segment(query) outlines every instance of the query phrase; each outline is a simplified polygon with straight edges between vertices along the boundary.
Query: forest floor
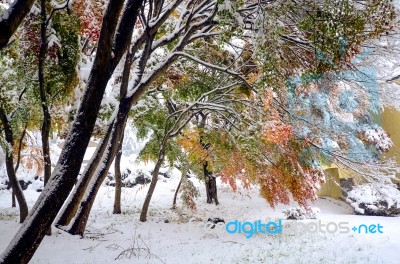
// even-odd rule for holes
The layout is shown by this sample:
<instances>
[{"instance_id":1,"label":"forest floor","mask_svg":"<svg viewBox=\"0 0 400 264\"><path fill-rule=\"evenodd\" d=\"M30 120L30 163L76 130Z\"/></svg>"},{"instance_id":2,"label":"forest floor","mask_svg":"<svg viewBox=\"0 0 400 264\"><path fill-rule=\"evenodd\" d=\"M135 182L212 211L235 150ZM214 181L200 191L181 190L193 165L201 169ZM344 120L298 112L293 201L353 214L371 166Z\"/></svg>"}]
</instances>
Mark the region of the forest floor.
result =
<instances>
[{"instance_id":1,"label":"forest floor","mask_svg":"<svg viewBox=\"0 0 400 264\"><path fill-rule=\"evenodd\" d=\"M225 225L221 224L212 229L205 223L209 217L221 217L227 222L237 220L242 222L259 220L263 222L274 221L285 218L281 210L291 207L281 205L272 210L261 197L257 189L246 190L240 189L234 193L229 186L218 184L220 205L205 204L205 189L202 183L195 179L191 179L200 190L200 197L196 200L197 208L196 212L183 208L182 201L178 199L178 209L174 211L170 209L175 189L179 180L179 175L176 171L169 180L161 176L152 201L147 222L143 223L138 221L140 211L148 186L136 186L132 188L123 188L122 197L122 205L123 213L119 215L112 215L114 187L103 186L98 195L88 223L85 237L73 236L53 227L53 235L45 238L30 263L170 263L174 264L199 263L372 263L398 263L398 252L400 248L400 217L375 217L354 215L352 209L343 202L326 198L320 198L312 206L319 208L321 212L318 220L301 220L301 222L313 222L322 224L346 222L349 227L376 224L381 224L383 233L359 233L351 230L347 233L298 232L294 234L256 234L247 240L244 234L230 234L225 229ZM0 251L4 250L20 226L18 222L18 209L10 208L11 196L9 191L3 189L0 193ZM39 193L29 188L25 192L29 205L32 206ZM331 231L335 227L331 224Z\"/></svg>"}]
</instances>

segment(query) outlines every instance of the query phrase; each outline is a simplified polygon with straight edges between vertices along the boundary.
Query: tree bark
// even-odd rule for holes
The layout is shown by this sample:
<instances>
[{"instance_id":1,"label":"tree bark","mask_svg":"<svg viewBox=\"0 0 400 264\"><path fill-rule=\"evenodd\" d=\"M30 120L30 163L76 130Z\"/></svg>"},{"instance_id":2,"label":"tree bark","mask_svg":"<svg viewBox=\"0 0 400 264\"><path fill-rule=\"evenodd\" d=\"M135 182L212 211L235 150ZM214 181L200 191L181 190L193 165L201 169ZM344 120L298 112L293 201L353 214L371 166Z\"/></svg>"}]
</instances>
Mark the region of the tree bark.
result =
<instances>
[{"instance_id":1,"label":"tree bark","mask_svg":"<svg viewBox=\"0 0 400 264\"><path fill-rule=\"evenodd\" d=\"M15 194L13 189L12 192L12 207L15 208L16 206L16 199Z\"/></svg>"},{"instance_id":2,"label":"tree bark","mask_svg":"<svg viewBox=\"0 0 400 264\"><path fill-rule=\"evenodd\" d=\"M18 151L17 155L17 159L14 171L15 171L16 174L17 172L18 171L21 159L21 153L22 149L23 141L25 137L27 128L28 122L26 122L24 128L24 129L21 136L19 140Z\"/></svg>"},{"instance_id":3,"label":"tree bark","mask_svg":"<svg viewBox=\"0 0 400 264\"><path fill-rule=\"evenodd\" d=\"M120 59L128 47L138 12L144 0L128 0L116 34L115 34L121 11L124 4L124 0L110 0L104 15L97 51L86 89L76 116L57 164L50 180L39 197L33 208L28 220L21 227L0 258L0 263L27 263L31 258L38 247L48 229L71 190L79 173L80 167L95 124L107 83Z\"/></svg>"},{"instance_id":4,"label":"tree bark","mask_svg":"<svg viewBox=\"0 0 400 264\"><path fill-rule=\"evenodd\" d=\"M0 107L0 118L2 122L4 130L6 140L9 145L9 149L5 149L6 157L5 159L6 163L6 169L12 189L12 190L15 195L19 205L20 215L20 223L23 223L26 218L28 214L28 207L22 190L16 176L14 168L13 153L12 154L13 146L13 133L10 126L9 121L4 111Z\"/></svg>"},{"instance_id":5,"label":"tree bark","mask_svg":"<svg viewBox=\"0 0 400 264\"><path fill-rule=\"evenodd\" d=\"M122 151L123 135L121 141L115 160L115 196L114 201L113 214L121 214L121 197L122 181L121 170L120 166L122 154Z\"/></svg>"},{"instance_id":6,"label":"tree bark","mask_svg":"<svg viewBox=\"0 0 400 264\"><path fill-rule=\"evenodd\" d=\"M4 48L8 43L10 39L17 29L25 17L29 12L31 8L35 1L36 0L15 0L12 4L7 11L8 14L7 19L0 19L0 50Z\"/></svg>"}]
</instances>

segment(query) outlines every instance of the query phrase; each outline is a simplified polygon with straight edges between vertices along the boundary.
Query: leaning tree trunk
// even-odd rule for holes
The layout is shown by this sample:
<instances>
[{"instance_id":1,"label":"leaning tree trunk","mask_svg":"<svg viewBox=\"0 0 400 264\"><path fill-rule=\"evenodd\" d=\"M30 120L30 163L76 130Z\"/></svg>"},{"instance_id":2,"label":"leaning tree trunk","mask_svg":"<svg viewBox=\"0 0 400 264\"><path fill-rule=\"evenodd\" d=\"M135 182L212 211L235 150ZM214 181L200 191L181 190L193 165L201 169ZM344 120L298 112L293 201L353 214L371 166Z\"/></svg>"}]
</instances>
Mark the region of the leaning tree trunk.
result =
<instances>
[{"instance_id":1,"label":"leaning tree trunk","mask_svg":"<svg viewBox=\"0 0 400 264\"><path fill-rule=\"evenodd\" d=\"M140 221L144 223L147 219L148 208L158 180L159 171L164 160L168 140L173 136L173 134L177 135L185 127L182 124L177 131L173 132L175 128L179 121L179 119L175 119L175 123L172 129L165 132L160 147L156 164L154 169L152 173L152 180L149 187L142 209L140 216ZM175 111L175 107L171 101L168 101L167 104L170 114L171 114ZM175 194L174 203L176 203L176 197L178 190L177 190ZM189 121L191 117L185 123L186 125ZM177 189L180 187L180 182ZM183 172L183 175L187 173Z\"/></svg>"},{"instance_id":2,"label":"leaning tree trunk","mask_svg":"<svg viewBox=\"0 0 400 264\"><path fill-rule=\"evenodd\" d=\"M17 170L18 171L21 159L21 154L23 141L26 134L27 124L27 122L24 127L24 129L21 136L19 140L18 151L17 155L17 159L14 171L15 171L15 174L17 174ZM16 207L16 204L15 195L14 191L12 191L12 207Z\"/></svg>"},{"instance_id":3,"label":"leaning tree trunk","mask_svg":"<svg viewBox=\"0 0 400 264\"><path fill-rule=\"evenodd\" d=\"M78 182L60 212L55 224L58 227L63 226L67 226L73 218L77 211L80 203L91 180L97 168L100 163L102 157L105 150L111 134L113 122L108 126L105 136L99 143L93 156L78 181Z\"/></svg>"},{"instance_id":4,"label":"leaning tree trunk","mask_svg":"<svg viewBox=\"0 0 400 264\"><path fill-rule=\"evenodd\" d=\"M29 12L31 8L35 1L36 0L14 0L9 8L5 12L7 13L0 20L0 50L5 47L8 43L10 39L17 29L25 17Z\"/></svg>"},{"instance_id":5,"label":"leaning tree trunk","mask_svg":"<svg viewBox=\"0 0 400 264\"><path fill-rule=\"evenodd\" d=\"M97 147L94 155L87 166L84 172L66 203L61 211L57 220L56 221L56 226L67 226L73 218L77 212L83 197L92 178L103 156L112 132L113 126L116 119L112 119L107 129L105 136L101 141ZM121 87L120 92L120 98L124 98L126 96L128 87L129 79L130 68L133 60L130 51L128 50L125 61L124 66L122 77Z\"/></svg>"},{"instance_id":6,"label":"leaning tree trunk","mask_svg":"<svg viewBox=\"0 0 400 264\"><path fill-rule=\"evenodd\" d=\"M177 198L182 182L182 180L184 176L182 175L176 190L174 194L173 202L172 207L172 209L176 209Z\"/></svg>"},{"instance_id":7,"label":"leaning tree trunk","mask_svg":"<svg viewBox=\"0 0 400 264\"><path fill-rule=\"evenodd\" d=\"M152 196L154 192L156 185L158 181L158 177L159 171L164 160L165 154L165 150L167 142L169 136L167 133L164 137L160 147L158 158L154 169L152 173L152 179L145 200L143 204L142 209L140 216L140 221L142 222L146 222L148 210Z\"/></svg>"},{"instance_id":8,"label":"leaning tree trunk","mask_svg":"<svg viewBox=\"0 0 400 264\"><path fill-rule=\"evenodd\" d=\"M217 192L216 179L213 175L211 171L209 171L207 162L204 162L203 167L204 175L205 179L205 183L207 199L207 203L212 204L214 201L217 206L219 204L217 196Z\"/></svg>"},{"instance_id":9,"label":"leaning tree trunk","mask_svg":"<svg viewBox=\"0 0 400 264\"><path fill-rule=\"evenodd\" d=\"M121 214L121 200L122 182L121 169L120 165L122 156L122 151L123 135L122 137L118 151L118 152L115 159L115 196L114 201L113 214Z\"/></svg>"},{"instance_id":10,"label":"leaning tree trunk","mask_svg":"<svg viewBox=\"0 0 400 264\"><path fill-rule=\"evenodd\" d=\"M131 106L138 101L141 96L149 85L153 81L167 68L173 63L175 57L172 57L168 62L152 74L145 82L141 82L141 78L147 61L152 47L152 42L155 36L155 32L150 36L148 36L148 41L145 46L139 64L142 66L140 72L136 74L141 77L136 79L133 87L136 87L134 92L131 96L127 97L126 96L129 80L129 72L133 57L129 56L125 63L123 76L121 85L120 100L118 111L112 130L110 138L102 158L103 166L98 170L92 179L79 206L79 208L71 223L64 230L72 234L76 234L83 235L89 216L93 204L98 191L107 174L112 162L118 151L119 144L122 140L126 123Z\"/></svg>"},{"instance_id":11,"label":"leaning tree trunk","mask_svg":"<svg viewBox=\"0 0 400 264\"><path fill-rule=\"evenodd\" d=\"M97 193L108 172L112 162L117 153L119 146L118 142L121 142L122 137L129 111L131 106L130 101L125 98L121 100L119 107L118 114L113 126L110 138L107 144L106 149L101 160L102 165L100 167L92 178L79 206L76 214L67 228L63 229L69 233L75 235L83 235L86 227L90 212L94 202Z\"/></svg>"},{"instance_id":12,"label":"leaning tree trunk","mask_svg":"<svg viewBox=\"0 0 400 264\"><path fill-rule=\"evenodd\" d=\"M6 163L6 169L7 173L12 189L12 191L15 195L19 205L20 215L20 223L23 223L26 218L28 214L28 208L23 192L15 174L13 156L12 149L13 151L13 133L10 126L9 121L3 109L0 109L0 118L3 124L4 131L6 140L8 144L7 148L5 149L6 157L5 159Z\"/></svg>"},{"instance_id":13,"label":"leaning tree trunk","mask_svg":"<svg viewBox=\"0 0 400 264\"><path fill-rule=\"evenodd\" d=\"M0 263L26 263L30 260L71 190L79 173L80 167L94 127L106 86L115 68L129 45L139 9L142 5L143 0L128 0L125 6L125 10L121 19L120 14L125 1L121 0L114 0L109 2L103 18L102 26L98 43L98 48L85 92L58 162L48 183L39 197L32 210L28 221L23 224L0 258Z\"/></svg>"}]
</instances>

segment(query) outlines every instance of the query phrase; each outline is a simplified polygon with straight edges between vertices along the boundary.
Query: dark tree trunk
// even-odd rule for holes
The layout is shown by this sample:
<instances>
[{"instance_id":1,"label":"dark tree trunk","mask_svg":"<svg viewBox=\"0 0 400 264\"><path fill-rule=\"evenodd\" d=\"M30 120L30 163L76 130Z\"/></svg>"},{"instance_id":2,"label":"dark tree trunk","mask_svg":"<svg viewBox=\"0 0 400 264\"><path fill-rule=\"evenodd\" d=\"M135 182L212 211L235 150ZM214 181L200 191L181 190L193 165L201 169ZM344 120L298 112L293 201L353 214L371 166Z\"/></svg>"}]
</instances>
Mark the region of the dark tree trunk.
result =
<instances>
[{"instance_id":1,"label":"dark tree trunk","mask_svg":"<svg viewBox=\"0 0 400 264\"><path fill-rule=\"evenodd\" d=\"M119 146L118 142L121 142L123 133L128 115L129 110L131 105L126 98L121 101L119 107L119 112L113 126L111 134L110 139L107 143L106 149L101 160L102 164L101 169L96 170L95 176L94 174L83 197L76 214L66 230L69 233L75 235L83 235L86 227L90 212L94 202L97 193L102 183L107 175L109 168L117 153Z\"/></svg>"},{"instance_id":2,"label":"dark tree trunk","mask_svg":"<svg viewBox=\"0 0 400 264\"><path fill-rule=\"evenodd\" d=\"M0 258L0 263L27 263L33 255L68 195L72 189L79 172L82 161L94 127L106 86L116 66L125 52L132 37L132 33L139 9L142 5L143 0L128 0L116 34L115 34L122 8L124 4L124 0L111 0L105 11L96 55L85 92L76 116L57 164L50 180L39 197L33 208L28 220L23 224Z\"/></svg>"},{"instance_id":3,"label":"dark tree trunk","mask_svg":"<svg viewBox=\"0 0 400 264\"><path fill-rule=\"evenodd\" d=\"M172 209L176 209L177 198L182 182L182 177L185 177L182 175L176 190L174 196L173 200Z\"/></svg>"},{"instance_id":4,"label":"dark tree trunk","mask_svg":"<svg viewBox=\"0 0 400 264\"><path fill-rule=\"evenodd\" d=\"M36 0L15 0L7 11L8 14L7 19L0 20L0 50L5 47L8 43L10 39L17 29L25 17L29 12L31 8L35 1Z\"/></svg>"},{"instance_id":5,"label":"dark tree trunk","mask_svg":"<svg viewBox=\"0 0 400 264\"><path fill-rule=\"evenodd\" d=\"M120 166L122 154L122 147L123 135L122 137L118 151L118 152L115 159L115 197L114 201L113 214L121 214L121 201L122 181L121 170Z\"/></svg>"},{"instance_id":6,"label":"dark tree trunk","mask_svg":"<svg viewBox=\"0 0 400 264\"><path fill-rule=\"evenodd\" d=\"M78 181L70 196L60 211L58 219L56 219L56 226L67 226L73 218L77 211L80 203L89 183L95 172L97 167L100 162L110 137L113 125L112 122L107 129L105 137L101 140L96 149L94 155L85 169Z\"/></svg>"},{"instance_id":7,"label":"dark tree trunk","mask_svg":"<svg viewBox=\"0 0 400 264\"><path fill-rule=\"evenodd\" d=\"M38 66L39 88L43 118L41 132L42 143L42 147L44 166L44 185L46 185L51 175L51 163L49 142L49 138L51 126L51 118L48 106L45 84L44 71L46 55L47 51L46 22L47 17L46 12L46 0L41 0L41 31L40 35L41 39L38 62L39 62ZM51 228L50 226L46 235L51 235Z\"/></svg>"},{"instance_id":8,"label":"dark tree trunk","mask_svg":"<svg viewBox=\"0 0 400 264\"><path fill-rule=\"evenodd\" d=\"M14 191L12 189L12 207L15 208L16 206L16 199Z\"/></svg>"},{"instance_id":9,"label":"dark tree trunk","mask_svg":"<svg viewBox=\"0 0 400 264\"><path fill-rule=\"evenodd\" d=\"M14 171L16 175L20 164L21 156L22 146L25 135L26 135L27 123L26 123L20 139L19 142L18 148L17 159ZM12 207L16 207L16 200L14 191L12 191Z\"/></svg>"},{"instance_id":10,"label":"dark tree trunk","mask_svg":"<svg viewBox=\"0 0 400 264\"><path fill-rule=\"evenodd\" d=\"M5 149L6 157L5 156L7 174L12 188L12 190L15 195L19 205L20 217L20 223L23 223L26 218L28 214L28 209L26 201L22 190L16 176L14 168L14 164L12 151L13 145L13 133L10 126L9 121L3 109L0 109L0 118L2 122L4 130L5 138L11 149Z\"/></svg>"},{"instance_id":11,"label":"dark tree trunk","mask_svg":"<svg viewBox=\"0 0 400 264\"><path fill-rule=\"evenodd\" d=\"M205 184L206 189L207 203L212 204L214 201L217 206L219 204L217 196L217 192L216 179L213 174L212 171L209 170L207 161L203 161L203 169ZM209 148L209 144L205 142L204 141L204 132L203 130L205 127L207 116L201 112L199 114L201 118L200 123L199 122L198 126L200 129L200 144L205 151Z\"/></svg>"},{"instance_id":12,"label":"dark tree trunk","mask_svg":"<svg viewBox=\"0 0 400 264\"><path fill-rule=\"evenodd\" d=\"M101 169L96 171L96 175L92 178L88 188L80 204L77 212L71 223L66 231L72 234L77 235L75 234L83 235L89 216L92 207L96 196L99 189L106 176L111 164L117 153L119 145L119 143L122 139L129 111L133 103L137 102L148 86L153 80L157 78L159 74L169 66L169 63L158 69L147 82L143 82L139 86L140 78L137 79L133 86L136 87L136 91L131 97L125 97L129 81L129 72L132 61L128 53L128 58L125 63L123 77L121 85L121 96L117 116L113 126L110 139L107 145L105 153L103 154L102 161L103 165ZM142 75L151 50L151 46L155 35L155 33L148 37L142 56L139 63L141 65L140 72L136 74L141 77ZM170 64L173 61L172 58Z\"/></svg>"},{"instance_id":13,"label":"dark tree trunk","mask_svg":"<svg viewBox=\"0 0 400 264\"><path fill-rule=\"evenodd\" d=\"M219 204L217 196L217 192L216 179L213 175L211 171L209 171L207 162L206 161L203 165L204 176L205 178L205 183L207 199L207 203L212 204L214 201L217 206Z\"/></svg>"},{"instance_id":14,"label":"dark tree trunk","mask_svg":"<svg viewBox=\"0 0 400 264\"><path fill-rule=\"evenodd\" d=\"M80 179L76 187L61 212L58 220L56 226L67 226L74 217L77 212L83 197L92 178L95 172L98 165L103 157L105 151L107 147L112 133L116 133L113 131L114 123L117 121L113 120L112 121L108 128L105 136L100 143L97 148L93 158L92 158ZM120 98L124 98L126 96L128 87L130 70L132 62L131 54L128 50L125 61L122 78L120 93ZM122 141L123 136L122 134L121 139Z\"/></svg>"}]
</instances>

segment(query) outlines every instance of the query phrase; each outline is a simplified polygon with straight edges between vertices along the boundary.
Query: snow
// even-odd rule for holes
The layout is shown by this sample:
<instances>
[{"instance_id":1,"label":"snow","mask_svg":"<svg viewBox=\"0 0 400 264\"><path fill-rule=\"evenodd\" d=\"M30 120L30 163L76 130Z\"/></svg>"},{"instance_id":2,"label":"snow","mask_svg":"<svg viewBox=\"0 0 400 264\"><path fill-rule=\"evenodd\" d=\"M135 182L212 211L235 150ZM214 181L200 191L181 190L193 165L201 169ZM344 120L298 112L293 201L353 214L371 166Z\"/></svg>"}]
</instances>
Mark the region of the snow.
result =
<instances>
[{"instance_id":1,"label":"snow","mask_svg":"<svg viewBox=\"0 0 400 264\"><path fill-rule=\"evenodd\" d=\"M54 46L55 45L59 47L61 47L60 41L56 35L53 33L55 33L54 28L52 31L54 31L48 38L48 48L50 48Z\"/></svg>"},{"instance_id":2,"label":"snow","mask_svg":"<svg viewBox=\"0 0 400 264\"><path fill-rule=\"evenodd\" d=\"M369 129L365 131L365 136L367 141L373 143L379 149L383 151L387 151L393 146L393 142L392 141L386 132L381 128L376 128L372 129Z\"/></svg>"},{"instance_id":3,"label":"snow","mask_svg":"<svg viewBox=\"0 0 400 264\"><path fill-rule=\"evenodd\" d=\"M400 208L400 191L394 187L387 184L363 184L365 185L356 186L353 190L348 193L348 199L351 204L355 209L358 213L364 214L364 209L360 208L360 204L365 204L368 208L376 210L379 209L375 205L380 203L384 201L387 205L388 208L395 207Z\"/></svg>"},{"instance_id":4,"label":"snow","mask_svg":"<svg viewBox=\"0 0 400 264\"><path fill-rule=\"evenodd\" d=\"M218 182L220 206L205 204L205 189L202 183L191 178L201 195L196 201L198 209L195 213L182 207L182 201L178 199L178 208L175 212L170 209L174 192L179 180L180 175L178 171L174 170L170 179L159 180L150 208L148 220L145 224L138 221L140 210L148 187L136 186L132 188L123 188L122 195L123 215L112 215L114 187L101 187L89 220L85 237L72 236L53 227L53 236L45 238L30 263L111 263L118 259L117 263L270 263L392 263L397 256L397 251L400 246L400 231L398 227L399 217L370 217L354 215L350 206L337 200L320 198L313 206L320 209L319 221L323 223L332 222L349 222L351 226L363 224L379 224L383 226L383 234L357 234L352 231L348 234L325 234L265 235L257 234L247 240L243 234L227 234L223 224L208 230L206 222L209 217L219 217L224 219L226 223L233 220L245 221L286 219L281 211L294 206L279 206L274 210L268 207L266 203L258 194L258 189L243 190L233 193L229 187ZM4 249L20 226L18 222L18 210L10 207L10 191L0 191L0 251ZM28 189L25 193L27 197L27 202L32 205L39 193ZM307 222L316 220L298 220ZM164 223L167 218L170 223Z\"/></svg>"},{"instance_id":5,"label":"snow","mask_svg":"<svg viewBox=\"0 0 400 264\"><path fill-rule=\"evenodd\" d=\"M319 221L323 224L345 222L349 222L349 227L362 225L379 224L383 226L383 234L333 233L305 233L270 235L255 234L249 240L242 234L227 234L224 224L218 224L213 230L206 219L216 217L223 218L226 223L237 220L243 222L260 220L264 222L282 219L285 227L292 222L286 222L285 210L295 210L296 204L286 206L280 205L274 210L270 208L255 187L249 190L239 188L237 192L233 192L230 187L218 181L219 206L206 204L205 185L193 177L189 179L201 193L196 199L197 211L186 209L179 194L176 211L171 210L173 195L180 179L180 172L173 168L168 173L172 178L160 177L151 203L147 223L139 222L139 214L149 185L136 185L134 188L122 188L122 215L112 215L114 192L114 187L102 186L97 196L88 221L85 237L72 236L54 227L52 236L45 238L30 263L175 263L322 263L393 263L400 245L399 217L371 217L355 215L351 206L336 200L319 198L312 206L317 219L297 220L302 223L313 223ZM18 208L11 208L11 190L0 190L0 252L5 249L21 225L18 221ZM142 171L146 174L153 170L154 163L135 162L136 157L146 141L135 141L136 129L129 123L125 131L126 137L123 147L122 170L129 169L134 172ZM34 182L24 191L28 205L32 207L40 193L35 190L43 184L40 180ZM51 146L53 161L60 153L60 140L51 140ZM24 170L23 165L17 174L28 179L34 177L34 173ZM85 154L85 160L90 159L96 148L90 146Z\"/></svg>"},{"instance_id":6,"label":"snow","mask_svg":"<svg viewBox=\"0 0 400 264\"><path fill-rule=\"evenodd\" d=\"M79 73L80 75L80 79L84 82L88 82L88 81L90 74L91 69L93 64L93 62L88 60L89 61L81 62Z\"/></svg>"},{"instance_id":7,"label":"snow","mask_svg":"<svg viewBox=\"0 0 400 264\"><path fill-rule=\"evenodd\" d=\"M9 9L9 5L8 4L0 3L0 22L4 20L7 20L9 16L9 11L12 11L7 9Z\"/></svg>"}]
</instances>

